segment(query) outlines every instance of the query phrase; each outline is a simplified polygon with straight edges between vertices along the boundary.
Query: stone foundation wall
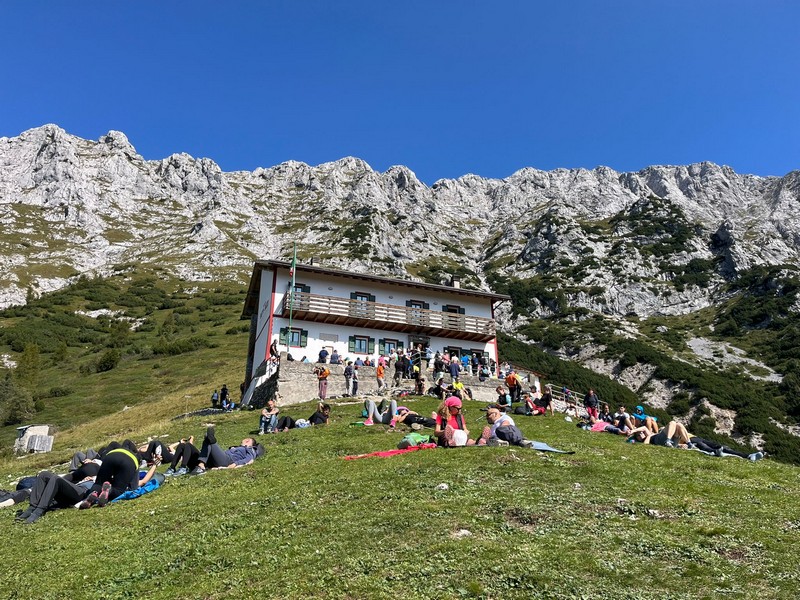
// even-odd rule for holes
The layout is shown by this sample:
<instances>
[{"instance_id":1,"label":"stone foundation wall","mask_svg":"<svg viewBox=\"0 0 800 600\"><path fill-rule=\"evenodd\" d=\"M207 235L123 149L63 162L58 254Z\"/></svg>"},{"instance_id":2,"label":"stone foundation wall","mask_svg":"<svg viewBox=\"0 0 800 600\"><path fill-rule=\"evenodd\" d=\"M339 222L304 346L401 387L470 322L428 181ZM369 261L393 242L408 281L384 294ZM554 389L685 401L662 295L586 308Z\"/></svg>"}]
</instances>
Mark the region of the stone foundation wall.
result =
<instances>
[{"instance_id":1,"label":"stone foundation wall","mask_svg":"<svg viewBox=\"0 0 800 600\"><path fill-rule=\"evenodd\" d=\"M309 401L318 397L318 381L313 372L316 363L288 362L282 353L278 377L278 391L282 396L281 405L290 405ZM503 382L495 378L490 378L483 382L479 381L478 377L464 376L460 378L466 387L470 389L475 400L486 402L493 402L497 400L496 387ZM346 392L344 370L344 365L326 365L331 371L328 381L327 398L342 397ZM377 392L376 367L359 367L359 394L368 394ZM414 386L413 379L401 380L399 388L413 392ZM428 372L426 379L426 389L432 386L432 373ZM394 390L392 378L387 377L387 384ZM451 378L446 374L444 382L451 383ZM393 377L394 372L393 368L386 371Z\"/></svg>"}]
</instances>

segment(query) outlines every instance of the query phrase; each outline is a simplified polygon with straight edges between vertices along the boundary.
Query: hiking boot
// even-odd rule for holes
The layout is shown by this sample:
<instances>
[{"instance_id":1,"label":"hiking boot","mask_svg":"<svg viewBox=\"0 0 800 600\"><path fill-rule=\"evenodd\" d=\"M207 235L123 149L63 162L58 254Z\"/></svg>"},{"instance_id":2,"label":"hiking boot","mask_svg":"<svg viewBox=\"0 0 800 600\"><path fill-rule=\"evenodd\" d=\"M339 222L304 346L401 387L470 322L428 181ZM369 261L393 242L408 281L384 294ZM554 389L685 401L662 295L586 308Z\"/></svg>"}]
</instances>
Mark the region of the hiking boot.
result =
<instances>
[{"instance_id":1,"label":"hiking boot","mask_svg":"<svg viewBox=\"0 0 800 600\"><path fill-rule=\"evenodd\" d=\"M173 476L174 475L176 471L171 467L164 472L164 476L167 477Z\"/></svg>"},{"instance_id":2,"label":"hiking boot","mask_svg":"<svg viewBox=\"0 0 800 600\"><path fill-rule=\"evenodd\" d=\"M23 521L30 517L34 510L36 510L32 507L30 507L22 511L21 511L16 515L15 520L19 521Z\"/></svg>"},{"instance_id":3,"label":"hiking boot","mask_svg":"<svg viewBox=\"0 0 800 600\"><path fill-rule=\"evenodd\" d=\"M106 506L109 500L109 494L112 486L111 486L110 482L103 482L101 490L96 502L96 506L101 508Z\"/></svg>"},{"instance_id":4,"label":"hiking boot","mask_svg":"<svg viewBox=\"0 0 800 600\"><path fill-rule=\"evenodd\" d=\"M721 448L717 448L714 452L715 456L719 457L723 457L724 454L722 448L720 447Z\"/></svg>"},{"instance_id":5,"label":"hiking boot","mask_svg":"<svg viewBox=\"0 0 800 600\"><path fill-rule=\"evenodd\" d=\"M209 443L214 445L217 441L215 435L215 426L211 426L207 428L206 437Z\"/></svg>"},{"instance_id":6,"label":"hiking boot","mask_svg":"<svg viewBox=\"0 0 800 600\"><path fill-rule=\"evenodd\" d=\"M529 448L533 447L533 441L531 440L524 439L520 442L520 446L525 448Z\"/></svg>"},{"instance_id":7,"label":"hiking boot","mask_svg":"<svg viewBox=\"0 0 800 600\"><path fill-rule=\"evenodd\" d=\"M90 508L97 502L98 496L98 492L92 492L87 498L80 503L79 508L81 510Z\"/></svg>"},{"instance_id":8,"label":"hiking boot","mask_svg":"<svg viewBox=\"0 0 800 600\"><path fill-rule=\"evenodd\" d=\"M761 452L757 452L750 454L748 457L749 460L754 462L763 458L764 458L764 454Z\"/></svg>"},{"instance_id":9,"label":"hiking boot","mask_svg":"<svg viewBox=\"0 0 800 600\"><path fill-rule=\"evenodd\" d=\"M181 467L175 474L175 476L181 476L185 475L189 472L188 468L184 467Z\"/></svg>"},{"instance_id":10,"label":"hiking boot","mask_svg":"<svg viewBox=\"0 0 800 600\"><path fill-rule=\"evenodd\" d=\"M676 447L674 442L671 440L666 440L665 444L665 447L674 448Z\"/></svg>"},{"instance_id":11,"label":"hiking boot","mask_svg":"<svg viewBox=\"0 0 800 600\"><path fill-rule=\"evenodd\" d=\"M198 467L191 471L191 475L195 476L198 475L204 475L206 471L206 469L198 466Z\"/></svg>"},{"instance_id":12,"label":"hiking boot","mask_svg":"<svg viewBox=\"0 0 800 600\"><path fill-rule=\"evenodd\" d=\"M259 437L260 436L265 434L265 431L262 429L260 429L258 433Z\"/></svg>"},{"instance_id":13,"label":"hiking boot","mask_svg":"<svg viewBox=\"0 0 800 600\"><path fill-rule=\"evenodd\" d=\"M32 511L25 521L26 524L30 524L35 522L45 514L45 509L37 508Z\"/></svg>"}]
</instances>

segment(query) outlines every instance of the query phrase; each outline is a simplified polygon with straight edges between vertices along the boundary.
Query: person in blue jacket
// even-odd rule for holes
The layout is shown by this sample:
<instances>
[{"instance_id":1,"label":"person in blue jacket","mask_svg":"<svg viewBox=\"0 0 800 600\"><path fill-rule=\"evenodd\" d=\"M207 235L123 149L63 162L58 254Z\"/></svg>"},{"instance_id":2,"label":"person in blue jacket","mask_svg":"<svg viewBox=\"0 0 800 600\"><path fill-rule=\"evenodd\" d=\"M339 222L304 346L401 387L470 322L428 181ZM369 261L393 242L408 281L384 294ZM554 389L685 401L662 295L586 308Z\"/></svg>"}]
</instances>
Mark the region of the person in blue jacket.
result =
<instances>
[{"instance_id":1,"label":"person in blue jacket","mask_svg":"<svg viewBox=\"0 0 800 600\"><path fill-rule=\"evenodd\" d=\"M243 439L240 445L231 447L227 450L222 450L216 440L214 427L209 427L206 432L201 449L197 466L192 473L196 475L203 474L207 469L220 468L237 468L252 464L258 455L258 450L252 437Z\"/></svg>"}]
</instances>

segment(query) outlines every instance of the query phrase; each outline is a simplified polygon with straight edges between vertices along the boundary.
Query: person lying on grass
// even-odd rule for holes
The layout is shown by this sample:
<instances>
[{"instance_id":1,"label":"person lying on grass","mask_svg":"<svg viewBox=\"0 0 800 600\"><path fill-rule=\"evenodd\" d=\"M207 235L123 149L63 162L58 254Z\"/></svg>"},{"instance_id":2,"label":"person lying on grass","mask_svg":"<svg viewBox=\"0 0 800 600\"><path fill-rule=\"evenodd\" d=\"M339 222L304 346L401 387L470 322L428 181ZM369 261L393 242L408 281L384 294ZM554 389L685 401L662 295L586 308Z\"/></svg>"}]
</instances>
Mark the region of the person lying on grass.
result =
<instances>
[{"instance_id":1,"label":"person lying on grass","mask_svg":"<svg viewBox=\"0 0 800 600\"><path fill-rule=\"evenodd\" d=\"M130 440L125 440L119 447L109 451L104 455L94 484L89 493L78 508L87 509L93 506L104 507L107 503L128 490L134 490L148 483L155 473L161 461L159 456L153 457L153 463L144 478L139 479L139 459L136 454L137 448Z\"/></svg>"},{"instance_id":2,"label":"person lying on grass","mask_svg":"<svg viewBox=\"0 0 800 600\"><path fill-rule=\"evenodd\" d=\"M694 449L709 455L713 455L719 457L732 456L747 459L754 462L763 458L765 454L759 451L752 453L746 453L738 451L714 441L696 436L690 436L690 443Z\"/></svg>"},{"instance_id":3,"label":"person lying on grass","mask_svg":"<svg viewBox=\"0 0 800 600\"><path fill-rule=\"evenodd\" d=\"M137 457L148 465L152 465L155 458L158 457L161 462L165 462L172 461L175 447L177 447L177 443L167 446L157 439L153 439L146 444L140 445L138 448Z\"/></svg>"},{"instance_id":4,"label":"person lying on grass","mask_svg":"<svg viewBox=\"0 0 800 600\"><path fill-rule=\"evenodd\" d=\"M684 426L680 423L676 421L671 421L667 426L663 428L657 433L653 433L649 426L645 425L632 429L628 435L628 439L647 444L671 447L686 446L690 443L690 435Z\"/></svg>"},{"instance_id":5,"label":"person lying on grass","mask_svg":"<svg viewBox=\"0 0 800 600\"><path fill-rule=\"evenodd\" d=\"M196 468L199 461L200 451L193 445L195 437L191 436L187 439L183 437L173 450L173 456L169 467L164 474L166 476L181 476L186 474ZM177 468L180 462L180 468Z\"/></svg>"},{"instance_id":6,"label":"person lying on grass","mask_svg":"<svg viewBox=\"0 0 800 600\"><path fill-rule=\"evenodd\" d=\"M231 447L227 450L223 450L218 444L215 435L215 428L211 425L206 432L200 452L198 463L192 474L199 475L205 473L207 469L237 468L252 464L256 458L262 455L264 451L261 445L256 446L254 438L244 438L240 445Z\"/></svg>"},{"instance_id":7,"label":"person lying on grass","mask_svg":"<svg viewBox=\"0 0 800 600\"><path fill-rule=\"evenodd\" d=\"M100 468L99 462L87 461L77 469L62 477L50 471L43 471L38 474L34 483L30 490L29 507L16 515L16 520L30 524L38 520L49 510L72 507L86 498L89 494Z\"/></svg>"},{"instance_id":8,"label":"person lying on grass","mask_svg":"<svg viewBox=\"0 0 800 600\"><path fill-rule=\"evenodd\" d=\"M657 418L645 414L644 409L642 405L637 405L635 411L631 416L634 427L646 427L650 432L655 434L659 432L659 427L657 423Z\"/></svg>"},{"instance_id":9,"label":"person lying on grass","mask_svg":"<svg viewBox=\"0 0 800 600\"><path fill-rule=\"evenodd\" d=\"M315 425L327 425L330 421L330 413L331 407L327 403L319 402L316 411L310 416L308 420L300 419L296 420L290 416L283 416L278 420L277 425L276 432L286 432L291 429L296 428L303 428Z\"/></svg>"},{"instance_id":10,"label":"person lying on grass","mask_svg":"<svg viewBox=\"0 0 800 600\"><path fill-rule=\"evenodd\" d=\"M368 399L364 401L364 409L367 415L363 425L369 426L374 425L376 422L380 424L388 424L391 428L395 428L397 412L397 403L395 399L391 400L388 405L384 408L384 402L381 403L380 409L373 400Z\"/></svg>"},{"instance_id":11,"label":"person lying on grass","mask_svg":"<svg viewBox=\"0 0 800 600\"><path fill-rule=\"evenodd\" d=\"M416 412L409 409L408 407L400 406L395 420L396 424L403 424L415 430L421 429L424 427L435 428L436 422L434 417L425 417Z\"/></svg>"}]
</instances>

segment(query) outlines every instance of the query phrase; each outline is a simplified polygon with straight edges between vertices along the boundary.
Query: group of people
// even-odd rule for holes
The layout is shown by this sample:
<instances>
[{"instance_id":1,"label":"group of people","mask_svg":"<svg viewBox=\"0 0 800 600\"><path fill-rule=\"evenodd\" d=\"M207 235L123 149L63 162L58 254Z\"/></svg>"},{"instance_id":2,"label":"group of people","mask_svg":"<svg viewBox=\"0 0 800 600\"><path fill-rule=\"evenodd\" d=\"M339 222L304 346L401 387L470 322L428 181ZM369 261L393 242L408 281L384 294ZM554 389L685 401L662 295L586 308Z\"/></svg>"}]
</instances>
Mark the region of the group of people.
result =
<instances>
[{"instance_id":1,"label":"group of people","mask_svg":"<svg viewBox=\"0 0 800 600\"><path fill-rule=\"evenodd\" d=\"M277 405L277 399L281 397L276 394L277 398L269 398L260 414L258 435L262 435L274 433L285 432L295 428L304 428L317 425L326 425L330 423L330 414L331 408L329 404L322 402L318 403L316 411L307 419L295 419L290 416L279 416L281 410Z\"/></svg>"},{"instance_id":2,"label":"group of people","mask_svg":"<svg viewBox=\"0 0 800 600\"><path fill-rule=\"evenodd\" d=\"M67 474L59 475L51 471L43 471L34 477L27 478L25 490L29 504L28 508L17 513L16 520L31 524L52 510L76 506L81 509L100 508L130 492L136 491L164 477L186 474L191 471L194 475L202 475L209 469L236 468L251 464L265 453L265 447L251 438L245 438L237 445L223 449L217 441L214 426L207 428L200 450L195 446L193 436L168 446L156 439L138 447L130 440L114 442L96 452L92 450L76 453ZM158 466L169 461L169 466L165 473L157 474Z\"/></svg>"},{"instance_id":3,"label":"group of people","mask_svg":"<svg viewBox=\"0 0 800 600\"><path fill-rule=\"evenodd\" d=\"M577 425L593 432L604 432L625 437L628 442L662 446L666 447L693 450L720 457L731 456L757 461L765 457L764 452L745 453L715 441L691 434L682 423L673 420L663 426L659 425L657 417L646 414L643 405L637 405L632 413L628 413L626 406L619 406L616 412L612 414L608 404L598 401L598 409L590 412L587 405L587 417Z\"/></svg>"},{"instance_id":4,"label":"group of people","mask_svg":"<svg viewBox=\"0 0 800 600\"><path fill-rule=\"evenodd\" d=\"M211 396L211 400L212 408L219 408L227 412L233 411L236 406L231 396L226 384L223 384L220 390L214 389L214 390Z\"/></svg>"}]
</instances>

